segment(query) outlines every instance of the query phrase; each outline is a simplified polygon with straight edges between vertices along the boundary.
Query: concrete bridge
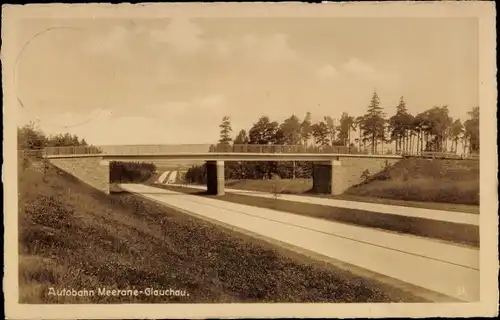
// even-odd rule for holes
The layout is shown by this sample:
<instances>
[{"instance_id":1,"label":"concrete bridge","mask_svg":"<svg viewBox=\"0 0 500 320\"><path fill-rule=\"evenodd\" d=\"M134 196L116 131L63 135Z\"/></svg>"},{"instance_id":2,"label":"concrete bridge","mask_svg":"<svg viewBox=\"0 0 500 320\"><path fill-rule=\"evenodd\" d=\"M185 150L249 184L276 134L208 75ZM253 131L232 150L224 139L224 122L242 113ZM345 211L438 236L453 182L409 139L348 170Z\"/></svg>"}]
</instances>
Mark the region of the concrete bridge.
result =
<instances>
[{"instance_id":1,"label":"concrete bridge","mask_svg":"<svg viewBox=\"0 0 500 320\"><path fill-rule=\"evenodd\" d=\"M399 155L380 155L328 153L294 153L214 152L165 152L161 150L157 152L141 152L145 150L132 150L128 147L121 149L114 147L113 152L103 152L93 147L66 147L62 148L47 148L44 155L51 163L86 183L104 192L109 194L109 161L117 161L152 162L166 160L192 160L205 161L207 169L207 190L209 194L218 195L224 195L224 162L229 161L309 161L313 163L313 192L324 194L340 195L348 188L360 182L362 172L367 170L372 174L379 172L387 165L393 165L403 157Z\"/></svg>"}]
</instances>

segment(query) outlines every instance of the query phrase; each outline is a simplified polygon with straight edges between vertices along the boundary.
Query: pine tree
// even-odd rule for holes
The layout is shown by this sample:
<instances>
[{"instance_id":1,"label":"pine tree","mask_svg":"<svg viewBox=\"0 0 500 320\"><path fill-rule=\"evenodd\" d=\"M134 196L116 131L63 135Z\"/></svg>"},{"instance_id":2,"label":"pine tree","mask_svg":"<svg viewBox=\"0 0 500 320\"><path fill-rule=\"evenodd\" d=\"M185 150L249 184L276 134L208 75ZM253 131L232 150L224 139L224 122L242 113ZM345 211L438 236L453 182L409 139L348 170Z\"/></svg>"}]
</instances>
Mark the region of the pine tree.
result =
<instances>
[{"instance_id":1,"label":"pine tree","mask_svg":"<svg viewBox=\"0 0 500 320\"><path fill-rule=\"evenodd\" d=\"M320 122L312 126L312 134L315 139L316 144L318 144L322 147L326 147L329 146L330 142L329 137L330 137L330 133L327 124L323 122Z\"/></svg>"},{"instance_id":2,"label":"pine tree","mask_svg":"<svg viewBox=\"0 0 500 320\"><path fill-rule=\"evenodd\" d=\"M234 144L237 145L247 144L248 142L248 137L246 131L242 129L238 134L234 140Z\"/></svg>"},{"instance_id":3,"label":"pine tree","mask_svg":"<svg viewBox=\"0 0 500 320\"><path fill-rule=\"evenodd\" d=\"M304 120L301 124L301 129L300 127L301 133L301 135L304 145L307 147L308 142L312 134L312 116L310 112L307 112L307 113Z\"/></svg>"},{"instance_id":4,"label":"pine tree","mask_svg":"<svg viewBox=\"0 0 500 320\"><path fill-rule=\"evenodd\" d=\"M330 133L330 141L332 145L334 144L336 137L336 130L335 123L334 119L330 116L325 116L324 119Z\"/></svg>"},{"instance_id":5,"label":"pine tree","mask_svg":"<svg viewBox=\"0 0 500 320\"><path fill-rule=\"evenodd\" d=\"M380 100L376 92L374 92L369 106L366 114L363 118L361 125L361 130L363 131L363 135L367 140L371 141L372 149L372 153L375 153L377 149L377 145L378 141L385 141L385 115L383 111L382 107L380 107Z\"/></svg>"},{"instance_id":6,"label":"pine tree","mask_svg":"<svg viewBox=\"0 0 500 320\"><path fill-rule=\"evenodd\" d=\"M396 108L396 114L389 119L390 135L390 140L395 141L396 145L396 152L407 151L411 149L408 143L412 136L414 131L413 128L414 118L408 113L407 109L406 104L402 96L398 105Z\"/></svg>"},{"instance_id":7,"label":"pine tree","mask_svg":"<svg viewBox=\"0 0 500 320\"><path fill-rule=\"evenodd\" d=\"M464 122L465 131L468 139L469 151L472 152L479 152L480 148L479 143L480 142L479 137L480 133L479 124L479 106L472 109L468 114L470 118Z\"/></svg>"},{"instance_id":8,"label":"pine tree","mask_svg":"<svg viewBox=\"0 0 500 320\"><path fill-rule=\"evenodd\" d=\"M225 145L229 144L232 140L231 136L230 135L232 131L231 122L230 124L230 119L228 116L224 116L222 120L222 122L219 126L221 130L220 131L220 136L219 143Z\"/></svg>"},{"instance_id":9,"label":"pine tree","mask_svg":"<svg viewBox=\"0 0 500 320\"><path fill-rule=\"evenodd\" d=\"M301 139L301 124L299 118L294 115L292 115L292 116L284 120L284 121L280 126L280 128L284 136L284 142L289 145L298 145Z\"/></svg>"},{"instance_id":10,"label":"pine tree","mask_svg":"<svg viewBox=\"0 0 500 320\"><path fill-rule=\"evenodd\" d=\"M347 146L349 146L351 141L350 142L351 138L350 134L351 130L355 130L355 118L351 116L347 115L349 114L345 112L343 112L341 116L340 123L337 129L338 131L338 138L342 144L342 145Z\"/></svg>"}]
</instances>

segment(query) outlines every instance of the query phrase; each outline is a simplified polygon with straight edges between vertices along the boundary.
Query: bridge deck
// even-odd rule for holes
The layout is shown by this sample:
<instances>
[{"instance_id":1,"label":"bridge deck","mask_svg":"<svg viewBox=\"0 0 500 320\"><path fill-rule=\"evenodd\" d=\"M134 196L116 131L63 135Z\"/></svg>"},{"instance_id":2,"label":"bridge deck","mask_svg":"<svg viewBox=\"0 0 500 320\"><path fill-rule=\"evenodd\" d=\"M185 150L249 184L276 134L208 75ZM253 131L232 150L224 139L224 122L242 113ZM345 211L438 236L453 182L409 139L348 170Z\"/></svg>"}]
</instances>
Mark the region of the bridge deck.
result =
<instances>
[{"instance_id":1,"label":"bridge deck","mask_svg":"<svg viewBox=\"0 0 500 320\"><path fill-rule=\"evenodd\" d=\"M231 161L327 161L334 160L338 158L371 158L394 159L401 159L402 155L380 155L358 154L315 153L308 154L304 153L236 153L224 152L220 153L210 152L205 153L154 153L132 154L111 154L107 153L99 154L71 154L47 155L44 157L49 159L60 158L73 158L96 157L101 157L107 160L133 161L142 160L152 160L169 159L182 160Z\"/></svg>"}]
</instances>

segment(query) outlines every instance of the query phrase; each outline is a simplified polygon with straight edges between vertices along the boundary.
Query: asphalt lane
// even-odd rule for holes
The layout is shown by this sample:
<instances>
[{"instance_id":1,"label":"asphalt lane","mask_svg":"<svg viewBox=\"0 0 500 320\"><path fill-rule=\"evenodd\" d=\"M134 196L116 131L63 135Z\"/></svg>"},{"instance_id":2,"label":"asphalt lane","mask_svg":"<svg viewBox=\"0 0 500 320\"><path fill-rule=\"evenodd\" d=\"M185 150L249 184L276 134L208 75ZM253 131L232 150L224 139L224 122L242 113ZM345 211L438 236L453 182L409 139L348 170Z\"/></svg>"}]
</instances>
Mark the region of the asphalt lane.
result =
<instances>
[{"instance_id":1,"label":"asphalt lane","mask_svg":"<svg viewBox=\"0 0 500 320\"><path fill-rule=\"evenodd\" d=\"M285 212L239 204L185 194L138 184L123 184L122 189L163 204L214 220L297 247L329 257L418 286L465 301L477 301L479 297L479 250L421 238L354 226L307 217Z\"/></svg>"},{"instance_id":2,"label":"asphalt lane","mask_svg":"<svg viewBox=\"0 0 500 320\"><path fill-rule=\"evenodd\" d=\"M167 177L170 172L171 171L166 171L162 173L158 178L156 182L162 184L163 184Z\"/></svg>"},{"instance_id":3,"label":"asphalt lane","mask_svg":"<svg viewBox=\"0 0 500 320\"><path fill-rule=\"evenodd\" d=\"M354 209L372 212L389 214L412 217L424 218L433 220L442 221L479 226L479 215L475 214L451 211L399 206L371 203L333 199L298 195L280 194L278 199L283 200L321 205L342 208ZM225 188L225 192L248 196L267 198L274 198L274 195L269 193L256 191L235 189ZM206 190L206 186L192 185L187 185L188 188ZM177 186L181 187L186 185L174 184L173 186Z\"/></svg>"}]
</instances>

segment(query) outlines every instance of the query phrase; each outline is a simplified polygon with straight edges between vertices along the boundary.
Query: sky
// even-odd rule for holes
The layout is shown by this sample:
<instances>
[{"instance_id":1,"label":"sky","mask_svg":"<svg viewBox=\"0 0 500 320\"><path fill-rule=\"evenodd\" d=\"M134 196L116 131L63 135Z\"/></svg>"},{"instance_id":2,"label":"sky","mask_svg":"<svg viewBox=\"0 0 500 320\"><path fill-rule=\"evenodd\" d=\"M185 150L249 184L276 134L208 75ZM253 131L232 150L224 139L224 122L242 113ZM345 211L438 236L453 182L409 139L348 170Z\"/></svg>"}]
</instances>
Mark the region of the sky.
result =
<instances>
[{"instance_id":1,"label":"sky","mask_svg":"<svg viewBox=\"0 0 500 320\"><path fill-rule=\"evenodd\" d=\"M215 143L219 136L219 125L223 116L230 116L235 136L241 128L247 130L263 115L280 122L294 113L301 119L310 111L316 122L329 115L338 119L343 111L353 116L363 115L375 90L387 115L393 114L402 95L410 112L415 114L435 106L448 105L451 117L465 120L470 109L478 104L478 20L471 18L194 18L177 17L161 19L33 19L21 21L17 28L18 58L15 71L19 126L34 120L48 135L63 132L73 133L96 145L131 144L182 144Z\"/></svg>"}]
</instances>

